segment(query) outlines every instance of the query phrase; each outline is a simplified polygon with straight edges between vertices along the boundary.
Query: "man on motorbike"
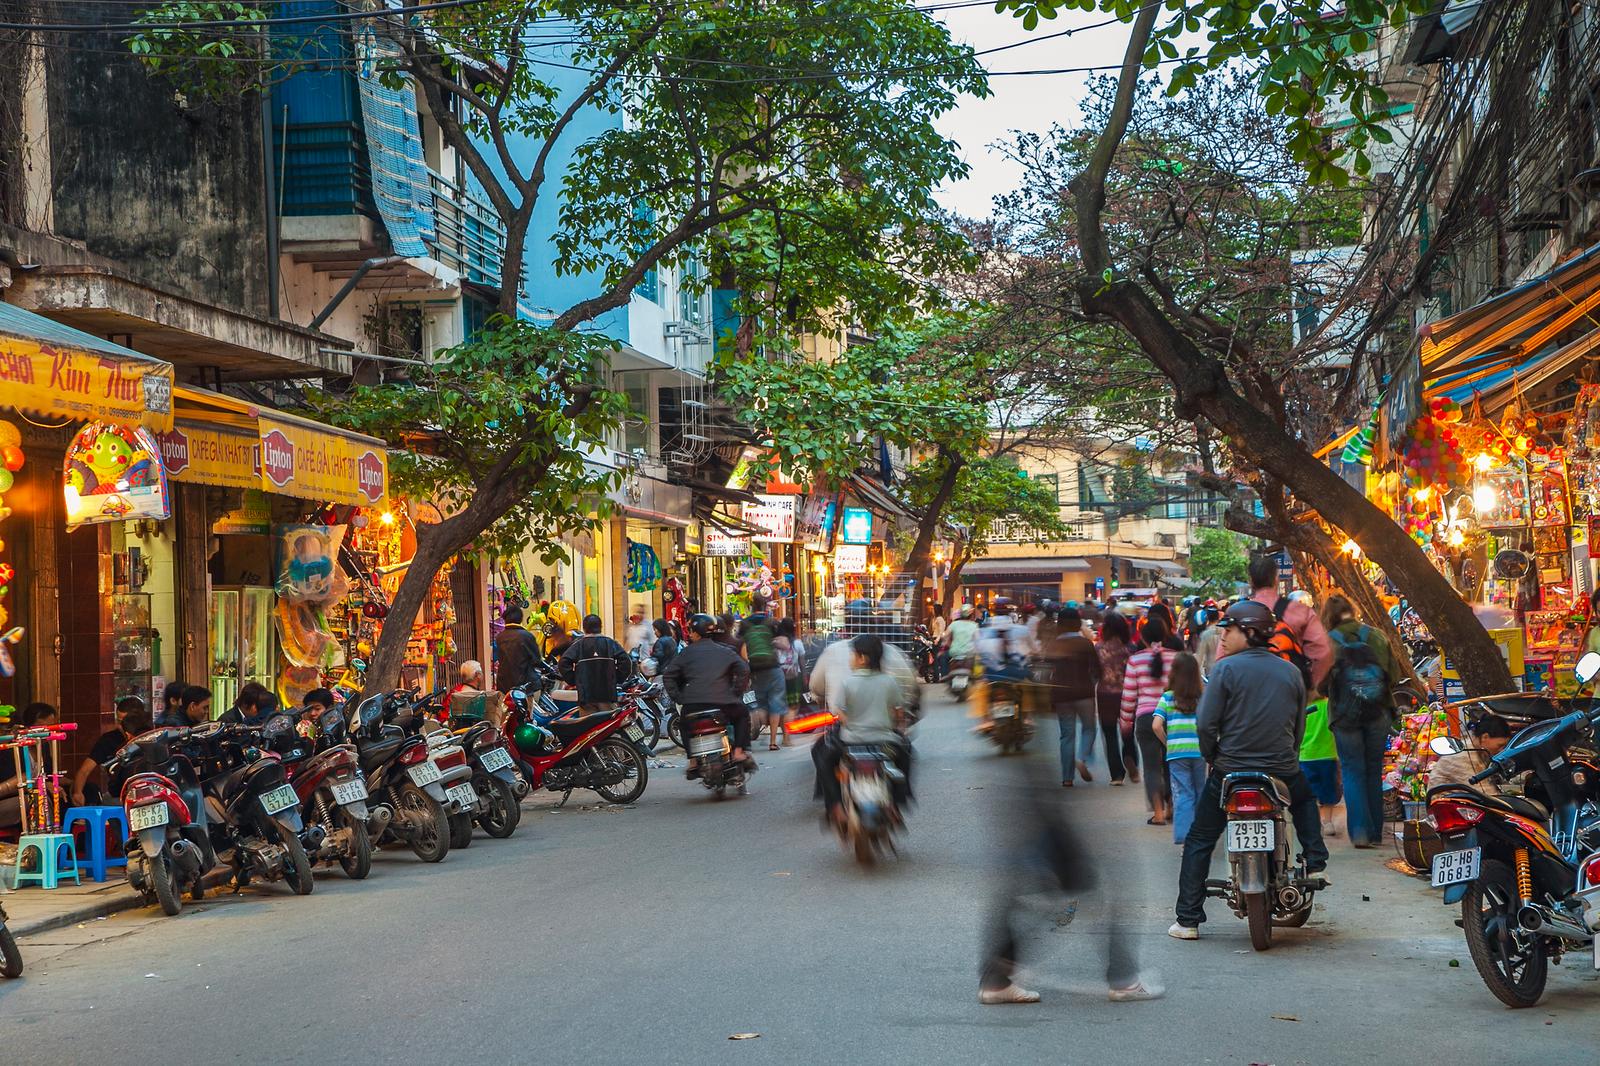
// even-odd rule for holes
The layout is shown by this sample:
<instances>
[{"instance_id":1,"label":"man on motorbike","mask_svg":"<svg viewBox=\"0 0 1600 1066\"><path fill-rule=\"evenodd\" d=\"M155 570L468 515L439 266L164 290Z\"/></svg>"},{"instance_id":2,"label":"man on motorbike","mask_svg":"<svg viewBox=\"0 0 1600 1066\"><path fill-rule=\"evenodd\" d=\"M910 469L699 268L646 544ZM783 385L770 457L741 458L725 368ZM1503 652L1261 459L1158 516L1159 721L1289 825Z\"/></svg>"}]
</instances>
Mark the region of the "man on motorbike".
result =
<instances>
[{"instance_id":1,"label":"man on motorbike","mask_svg":"<svg viewBox=\"0 0 1600 1066\"><path fill-rule=\"evenodd\" d=\"M689 618L688 645L673 658L662 675L663 684L669 697L679 705L684 719L700 713L720 711L727 717L734 730L732 758L754 769L754 760L747 754L750 738L750 715L741 697L750 677L749 665L737 651L714 638L719 623L712 615L700 613Z\"/></svg>"},{"instance_id":2,"label":"man on motorbike","mask_svg":"<svg viewBox=\"0 0 1600 1066\"><path fill-rule=\"evenodd\" d=\"M950 623L942 639L948 664L971 659L975 650L978 627L973 618L975 610L972 604L962 604L957 614L956 620Z\"/></svg>"},{"instance_id":3,"label":"man on motorbike","mask_svg":"<svg viewBox=\"0 0 1600 1066\"><path fill-rule=\"evenodd\" d=\"M1271 609L1256 600L1244 600L1231 606L1218 624L1224 629L1223 650L1196 711L1201 754L1213 768L1198 801L1195 819L1185 839L1174 924L1167 930L1172 938L1196 940L1205 915L1206 880L1214 849L1226 827L1226 815L1221 806L1223 777L1232 772L1266 772L1289 786L1291 813L1309 876L1321 875L1328 862L1316 797L1301 770L1298 757L1305 724L1306 693L1299 669L1277 655L1268 645L1277 621Z\"/></svg>"},{"instance_id":4,"label":"man on motorbike","mask_svg":"<svg viewBox=\"0 0 1600 1066\"><path fill-rule=\"evenodd\" d=\"M889 750L906 781L906 796L909 792L911 748L902 730L906 713L905 690L901 680L885 669L887 643L874 635L861 635L839 645L850 648L851 668L838 703L830 707L841 721L813 744L813 760L816 771L816 791L824 797L828 819L834 823L842 822L841 793L836 771L846 745L879 745Z\"/></svg>"}]
</instances>

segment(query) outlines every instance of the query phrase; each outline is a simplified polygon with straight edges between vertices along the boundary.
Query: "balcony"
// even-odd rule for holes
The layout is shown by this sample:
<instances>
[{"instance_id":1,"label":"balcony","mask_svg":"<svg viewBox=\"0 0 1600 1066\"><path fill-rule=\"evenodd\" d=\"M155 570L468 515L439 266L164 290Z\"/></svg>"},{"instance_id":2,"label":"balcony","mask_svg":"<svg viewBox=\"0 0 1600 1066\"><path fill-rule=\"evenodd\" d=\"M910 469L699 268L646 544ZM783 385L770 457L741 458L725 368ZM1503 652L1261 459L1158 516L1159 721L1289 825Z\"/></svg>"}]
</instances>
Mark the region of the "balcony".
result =
<instances>
[{"instance_id":1,"label":"balcony","mask_svg":"<svg viewBox=\"0 0 1600 1066\"><path fill-rule=\"evenodd\" d=\"M430 171L435 229L434 239L429 243L438 259L475 284L498 288L501 281L506 234L502 223L489 205L437 173Z\"/></svg>"}]
</instances>

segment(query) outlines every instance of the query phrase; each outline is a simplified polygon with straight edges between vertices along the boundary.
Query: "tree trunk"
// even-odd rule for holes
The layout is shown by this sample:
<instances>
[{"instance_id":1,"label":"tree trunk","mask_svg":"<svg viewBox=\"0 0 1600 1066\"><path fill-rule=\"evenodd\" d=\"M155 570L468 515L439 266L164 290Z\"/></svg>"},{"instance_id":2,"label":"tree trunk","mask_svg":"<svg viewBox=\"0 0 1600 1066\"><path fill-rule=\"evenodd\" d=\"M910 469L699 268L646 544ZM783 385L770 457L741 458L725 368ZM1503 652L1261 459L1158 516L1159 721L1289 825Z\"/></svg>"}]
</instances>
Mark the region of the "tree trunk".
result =
<instances>
[{"instance_id":1,"label":"tree trunk","mask_svg":"<svg viewBox=\"0 0 1600 1066\"><path fill-rule=\"evenodd\" d=\"M960 575L966 564L971 561L971 557L958 541L952 561L951 569L946 581L943 599L943 608L947 621L953 621L956 602L960 596Z\"/></svg>"},{"instance_id":2,"label":"tree trunk","mask_svg":"<svg viewBox=\"0 0 1600 1066\"><path fill-rule=\"evenodd\" d=\"M928 574L932 545L945 508L954 492L964 461L960 456L953 456L941 445L938 455L946 461L945 469L935 493L920 517L918 534L907 560L907 570L910 582L912 622L919 623L925 621L928 613L926 601L922 591L923 582Z\"/></svg>"},{"instance_id":3,"label":"tree trunk","mask_svg":"<svg viewBox=\"0 0 1600 1066\"><path fill-rule=\"evenodd\" d=\"M1321 516L1355 540L1402 591L1459 668L1468 693L1481 696L1511 689L1511 678L1498 648L1462 598L1400 525L1334 472L1268 414L1246 400L1228 379L1225 366L1179 329L1142 287L1117 271L1101 223L1106 177L1131 119L1143 56L1161 5L1143 7L1133 25L1120 74L1116 98L1087 170L1071 181L1084 273L1078 281L1078 296L1085 311L1115 320L1140 346L1153 365L1172 382L1182 416L1202 415L1227 438L1233 451L1277 479L1302 501L1314 502Z\"/></svg>"}]
</instances>

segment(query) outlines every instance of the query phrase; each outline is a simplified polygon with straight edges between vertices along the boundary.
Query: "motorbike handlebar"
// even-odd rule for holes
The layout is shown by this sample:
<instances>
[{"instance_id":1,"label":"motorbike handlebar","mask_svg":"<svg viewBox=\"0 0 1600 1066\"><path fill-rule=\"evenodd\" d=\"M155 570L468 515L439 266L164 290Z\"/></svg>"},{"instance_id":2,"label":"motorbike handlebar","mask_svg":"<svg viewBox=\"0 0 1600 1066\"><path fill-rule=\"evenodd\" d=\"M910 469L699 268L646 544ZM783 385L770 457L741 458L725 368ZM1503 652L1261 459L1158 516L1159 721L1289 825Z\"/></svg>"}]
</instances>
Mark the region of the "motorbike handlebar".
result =
<instances>
[{"instance_id":1,"label":"motorbike handlebar","mask_svg":"<svg viewBox=\"0 0 1600 1066\"><path fill-rule=\"evenodd\" d=\"M1496 763L1492 763L1489 767L1482 771L1472 776L1468 781L1469 784L1476 784L1488 779L1501 773L1503 769Z\"/></svg>"}]
</instances>

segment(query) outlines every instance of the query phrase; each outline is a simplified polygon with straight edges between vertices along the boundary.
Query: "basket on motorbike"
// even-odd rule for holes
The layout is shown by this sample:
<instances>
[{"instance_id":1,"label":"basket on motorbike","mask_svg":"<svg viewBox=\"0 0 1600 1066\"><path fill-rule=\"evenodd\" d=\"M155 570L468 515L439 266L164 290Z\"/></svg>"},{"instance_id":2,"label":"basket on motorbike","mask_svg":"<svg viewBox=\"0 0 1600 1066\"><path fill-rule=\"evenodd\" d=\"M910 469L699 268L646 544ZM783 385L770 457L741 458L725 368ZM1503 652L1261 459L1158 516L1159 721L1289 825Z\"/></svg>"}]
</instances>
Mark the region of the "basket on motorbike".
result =
<instances>
[{"instance_id":1,"label":"basket on motorbike","mask_svg":"<svg viewBox=\"0 0 1600 1066\"><path fill-rule=\"evenodd\" d=\"M453 694L450 701L450 718L456 727L469 726L486 719L497 728L502 727L505 716L505 697L499 692L464 689Z\"/></svg>"}]
</instances>

